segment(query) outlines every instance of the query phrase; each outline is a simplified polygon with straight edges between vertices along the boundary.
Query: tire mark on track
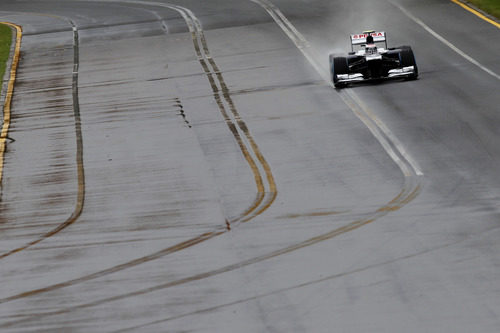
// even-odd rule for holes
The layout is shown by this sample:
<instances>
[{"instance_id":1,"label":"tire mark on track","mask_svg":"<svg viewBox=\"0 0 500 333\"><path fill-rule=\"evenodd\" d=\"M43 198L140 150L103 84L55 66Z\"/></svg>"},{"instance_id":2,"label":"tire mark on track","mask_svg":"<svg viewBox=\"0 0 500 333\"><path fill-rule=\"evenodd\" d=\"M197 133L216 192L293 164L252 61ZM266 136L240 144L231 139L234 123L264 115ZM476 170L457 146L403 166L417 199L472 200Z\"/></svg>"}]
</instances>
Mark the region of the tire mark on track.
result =
<instances>
[{"instance_id":1,"label":"tire mark on track","mask_svg":"<svg viewBox=\"0 0 500 333\"><path fill-rule=\"evenodd\" d=\"M248 209L238 216L229 220L229 224L233 224L239 222L246 222L259 215L271 206L277 195L277 188L270 167L261 152L258 146L250 133L246 124L241 118L231 97L227 86L220 70L211 56L208 47L201 24L194 14L188 9L180 6L164 4L167 7L173 9L179 12L186 22L191 33L193 42L198 59L209 81L212 88L214 97L221 113L226 123L236 140L253 173L257 188L257 196L253 203ZM263 168L265 176L264 178L259 168ZM231 113L227 112L225 104L227 104ZM140 2L143 4L152 4L148 2ZM256 163L256 159L260 162L260 166Z\"/></svg>"},{"instance_id":2,"label":"tire mark on track","mask_svg":"<svg viewBox=\"0 0 500 333\"><path fill-rule=\"evenodd\" d=\"M182 250L200 243L219 235L225 233L224 229L219 231L206 233L199 236L180 243L168 248L145 257L142 257L135 260L111 267L107 269L71 280L59 283L46 287L25 292L9 297L0 300L0 304L35 295L63 288L111 274L143 263L154 260L175 252Z\"/></svg>"},{"instance_id":3,"label":"tire mark on track","mask_svg":"<svg viewBox=\"0 0 500 333\"><path fill-rule=\"evenodd\" d=\"M403 260L407 260L424 255L453 246L464 240L454 242L431 248L392 259L382 262L375 263L370 265L331 275L314 280L309 281L275 290L243 299L241 299L230 302L196 310L191 312L175 315L171 317L161 319L142 324L113 331L110 333L118 333L134 331L134 332L141 328L159 324L183 318L195 315L212 312L216 310L252 301L270 296L298 289L348 276L378 268L384 266L393 264Z\"/></svg>"},{"instance_id":4,"label":"tire mark on track","mask_svg":"<svg viewBox=\"0 0 500 333\"><path fill-rule=\"evenodd\" d=\"M242 119L230 95L230 92L220 70L211 55L208 46L200 21L191 10L174 4L135 0L106 0L102 1L92 0L87 0L86 2L110 3L139 5L172 9L178 12L183 18L190 32L197 57L200 64L211 86L214 98L223 118L236 141L253 174L257 189L256 197L248 208L243 212L227 220L228 228L232 225L242 222L247 222L261 214L271 206L277 196L277 187L270 167L252 136L246 124Z\"/></svg>"},{"instance_id":5,"label":"tire mark on track","mask_svg":"<svg viewBox=\"0 0 500 333\"><path fill-rule=\"evenodd\" d=\"M193 13L186 8L174 5L118 0L120 1L105 1L111 3L119 3L146 4L152 6L163 7L175 10L183 17L191 33L196 53L213 90L213 94L226 123L233 134L253 172L258 191L257 196L250 207L238 216L226 221L226 225L215 230L198 236L146 256L121 264L78 278L55 284L42 288L32 290L1 299L0 304L19 299L63 288L94 279L145 263L185 249L220 235L231 230L231 225L247 222L262 213L271 206L277 195L276 185L270 168L244 122L241 118L230 96L227 86L219 69L211 56L199 21ZM266 176L262 177L261 172L250 151L256 155L256 159L260 162ZM231 118L224 105L223 100L229 105L234 122ZM46 238L31 242L28 246L17 249L17 252L37 243ZM60 226L55 230L59 232L73 222ZM250 143L250 148L247 148L244 138ZM214 75L215 75L221 88L218 88ZM267 185L263 180L267 179ZM244 132L241 136L239 131ZM50 236L57 233L53 232Z\"/></svg>"},{"instance_id":6,"label":"tire mark on track","mask_svg":"<svg viewBox=\"0 0 500 333\"><path fill-rule=\"evenodd\" d=\"M54 316L113 302L132 297L138 296L215 276L271 259L331 239L343 234L356 230L381 218L392 212L400 209L417 197L421 189L421 179L423 175L416 165L402 149L400 144L383 124L383 123L367 110L357 96L349 95L350 99L341 94L342 98L358 117L363 121L401 170L404 176L404 183L401 192L385 205L359 219L326 233L308 239L304 241L266 254L228 265L217 269L168 282L151 287L138 290L115 296L105 298L91 302L45 313L33 314L29 317L18 321L13 321L0 325L0 327L10 327L18 323L35 320L43 317ZM79 283L128 268L130 263L125 264L71 281L24 293L0 300L3 303L20 298L58 289ZM287 27L292 26L281 13L280 17L281 25ZM120 1L130 3L152 5L150 2L130 1ZM217 235L207 234L206 240L226 232L221 230ZM302 49L303 54L311 61L311 55ZM140 258L136 260L133 265L137 265L144 262ZM289 30L288 36L293 35L296 30ZM297 40L306 40L300 35ZM161 256L154 256L150 260L156 259ZM261 2L257 0L249 0L257 3ZM313 66L319 69L314 62ZM277 10L275 6L269 7ZM186 244L186 248L192 245ZM288 22L285 26L284 21Z\"/></svg>"},{"instance_id":7,"label":"tire mark on track","mask_svg":"<svg viewBox=\"0 0 500 333\"><path fill-rule=\"evenodd\" d=\"M64 20L71 24L73 36L73 61L72 84L72 90L73 110L75 123L76 145L77 184L78 183L76 203L74 210L67 220L60 224L55 228L49 231L38 238L27 243L20 247L11 250L0 255L0 259L1 259L22 251L47 239L58 233L72 224L78 219L82 212L84 204L85 194L85 178L83 158L83 139L81 125L81 120L78 93L79 50L79 38L77 26L75 24L72 20L53 15L35 14L29 14L32 15L39 15L52 17Z\"/></svg>"},{"instance_id":8,"label":"tire mark on track","mask_svg":"<svg viewBox=\"0 0 500 333\"><path fill-rule=\"evenodd\" d=\"M37 320L41 318L66 314L75 311L89 308L133 297L135 297L200 280L212 277L274 258L325 241L346 233L357 229L369 224L393 211L400 209L402 205L414 199L420 193L420 186L418 186L411 192L404 190L393 200L373 213L368 215L364 218L355 221L324 234L313 237L304 241L269 253L232 264L210 271L168 282L151 287L130 292L115 296L105 298L87 303L65 308L59 310L42 313L32 314L22 320L12 321L0 325L0 328L7 328L19 324Z\"/></svg>"}]
</instances>

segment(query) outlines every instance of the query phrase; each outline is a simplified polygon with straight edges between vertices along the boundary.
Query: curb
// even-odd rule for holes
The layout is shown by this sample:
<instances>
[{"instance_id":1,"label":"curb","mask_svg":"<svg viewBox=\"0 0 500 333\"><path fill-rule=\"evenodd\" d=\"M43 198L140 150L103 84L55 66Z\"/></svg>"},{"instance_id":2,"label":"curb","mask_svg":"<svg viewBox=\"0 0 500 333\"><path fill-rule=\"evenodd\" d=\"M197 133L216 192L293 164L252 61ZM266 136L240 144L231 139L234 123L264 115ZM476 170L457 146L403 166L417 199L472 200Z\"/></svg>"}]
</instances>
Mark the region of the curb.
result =
<instances>
[{"instance_id":1,"label":"curb","mask_svg":"<svg viewBox=\"0 0 500 333\"><path fill-rule=\"evenodd\" d=\"M13 23L5 22L0 22L9 26L16 31L12 33L15 40L12 44L15 50L11 53L7 62L10 65L6 71L9 75L9 79L7 81L7 87L4 91L2 114L2 124L0 136L0 189L1 189L3 177L4 155L6 150L7 140L14 141L14 140L8 137L8 134L11 121L11 109L12 99L18 66L20 61L21 53L22 27ZM1 198L1 191L0 193L0 200Z\"/></svg>"},{"instance_id":2,"label":"curb","mask_svg":"<svg viewBox=\"0 0 500 333\"><path fill-rule=\"evenodd\" d=\"M12 26L4 24L11 29L12 36L11 40L11 44L10 48L9 57L6 63L5 71L2 83L0 98L1 119L1 123L3 126L3 121L4 117L3 113L5 104L5 100L7 91L7 88L9 83L12 64L14 54L16 45L16 37L17 33L16 29Z\"/></svg>"}]
</instances>

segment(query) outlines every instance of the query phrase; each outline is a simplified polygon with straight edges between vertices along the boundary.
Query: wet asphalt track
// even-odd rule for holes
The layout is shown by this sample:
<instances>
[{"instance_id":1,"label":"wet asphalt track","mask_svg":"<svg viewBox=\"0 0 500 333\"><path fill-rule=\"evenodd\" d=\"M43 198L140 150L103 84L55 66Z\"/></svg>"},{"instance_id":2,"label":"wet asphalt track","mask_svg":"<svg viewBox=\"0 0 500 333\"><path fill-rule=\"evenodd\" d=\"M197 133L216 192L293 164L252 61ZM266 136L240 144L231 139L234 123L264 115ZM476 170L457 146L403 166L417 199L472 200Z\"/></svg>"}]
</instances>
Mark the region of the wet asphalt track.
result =
<instances>
[{"instance_id":1,"label":"wet asphalt track","mask_svg":"<svg viewBox=\"0 0 500 333\"><path fill-rule=\"evenodd\" d=\"M11 332L435 332L497 332L500 328L500 247L499 243L500 151L499 78L500 36L499 29L446 0L273 1L274 7L267 1L172 1L167 4L133 0L111 2L1 1L0 18L23 26L22 54L16 81L9 136L17 141L7 144L0 207L0 331ZM411 44L420 67L420 80L361 85L337 92L324 81L328 53L348 50L348 34L369 28L386 30L391 45ZM464 54L485 68L471 63Z\"/></svg>"}]
</instances>

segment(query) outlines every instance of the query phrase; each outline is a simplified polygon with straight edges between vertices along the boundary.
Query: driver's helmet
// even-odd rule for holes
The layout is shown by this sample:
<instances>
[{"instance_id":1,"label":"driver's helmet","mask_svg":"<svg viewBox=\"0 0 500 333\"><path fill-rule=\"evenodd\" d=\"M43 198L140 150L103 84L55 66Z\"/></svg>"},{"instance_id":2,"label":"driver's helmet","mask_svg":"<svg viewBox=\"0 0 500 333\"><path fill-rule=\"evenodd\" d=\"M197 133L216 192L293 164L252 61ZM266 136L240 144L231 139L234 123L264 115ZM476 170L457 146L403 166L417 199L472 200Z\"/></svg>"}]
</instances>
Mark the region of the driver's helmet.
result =
<instances>
[{"instance_id":1,"label":"driver's helmet","mask_svg":"<svg viewBox=\"0 0 500 333\"><path fill-rule=\"evenodd\" d=\"M368 36L366 38L366 44L365 53L369 55L378 53L377 52L377 48L374 42L373 35L372 37L369 33Z\"/></svg>"}]
</instances>

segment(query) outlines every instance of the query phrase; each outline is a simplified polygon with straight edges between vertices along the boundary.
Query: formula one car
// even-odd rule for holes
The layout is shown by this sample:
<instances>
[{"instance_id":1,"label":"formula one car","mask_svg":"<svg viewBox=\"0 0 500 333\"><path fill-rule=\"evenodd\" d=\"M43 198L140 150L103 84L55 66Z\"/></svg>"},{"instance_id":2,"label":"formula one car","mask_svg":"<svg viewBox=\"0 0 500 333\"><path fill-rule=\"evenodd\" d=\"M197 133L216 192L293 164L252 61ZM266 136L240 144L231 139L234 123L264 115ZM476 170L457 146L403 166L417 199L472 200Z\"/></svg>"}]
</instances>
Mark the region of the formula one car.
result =
<instances>
[{"instance_id":1,"label":"formula one car","mask_svg":"<svg viewBox=\"0 0 500 333\"><path fill-rule=\"evenodd\" d=\"M329 57L331 76L333 82L336 88L340 88L345 87L348 83L372 80L395 78L417 79L418 75L418 70L413 52L410 46L401 46L393 48L387 48L386 32L377 32L372 30L357 34L351 35L351 51L346 55L339 56L332 54ZM384 43L385 47L377 47L378 43ZM358 46L356 51L354 46Z\"/></svg>"}]
</instances>

